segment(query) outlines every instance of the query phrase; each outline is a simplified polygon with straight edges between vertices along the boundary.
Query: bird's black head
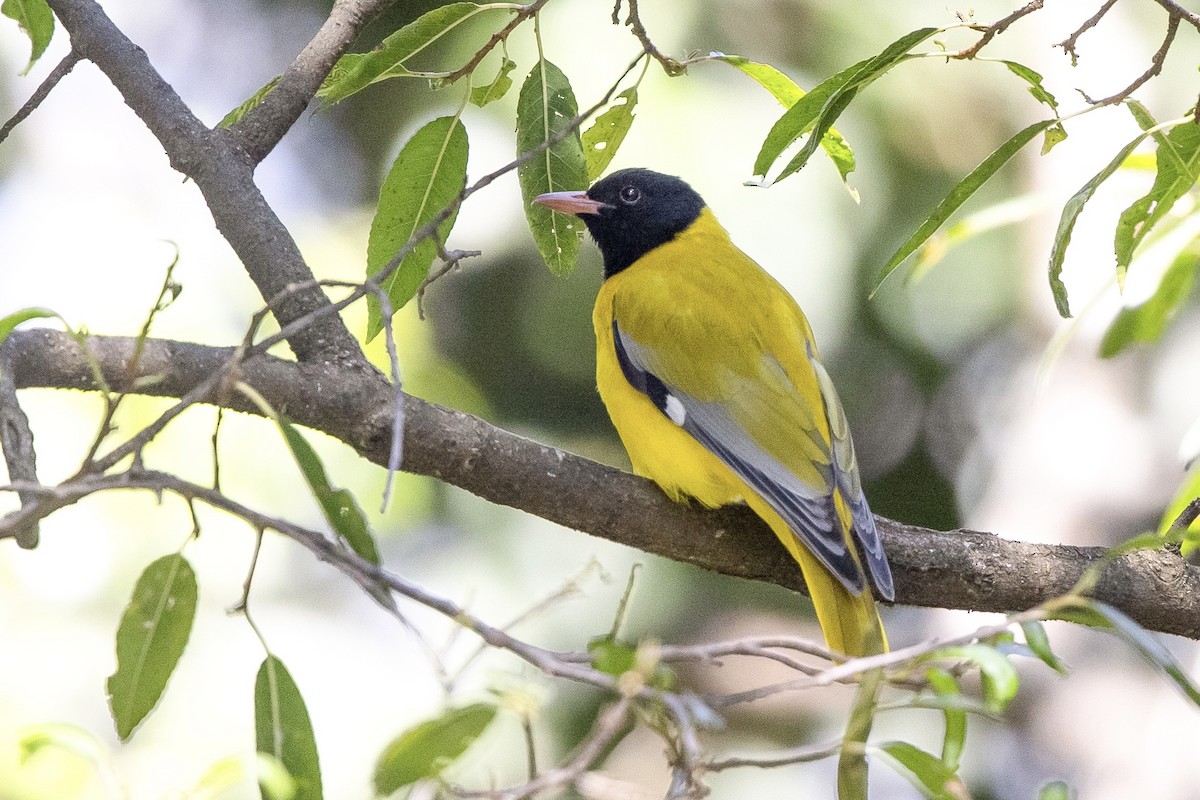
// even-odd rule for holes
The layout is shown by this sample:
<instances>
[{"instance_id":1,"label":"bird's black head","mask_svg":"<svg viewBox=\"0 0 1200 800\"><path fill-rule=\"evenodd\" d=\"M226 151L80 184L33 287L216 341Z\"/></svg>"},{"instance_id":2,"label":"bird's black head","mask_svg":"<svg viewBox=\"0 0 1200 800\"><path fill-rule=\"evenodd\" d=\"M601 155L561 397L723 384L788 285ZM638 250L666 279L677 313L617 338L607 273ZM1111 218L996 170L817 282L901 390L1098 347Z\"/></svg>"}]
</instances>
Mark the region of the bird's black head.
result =
<instances>
[{"instance_id":1,"label":"bird's black head","mask_svg":"<svg viewBox=\"0 0 1200 800\"><path fill-rule=\"evenodd\" d=\"M602 253L606 278L618 273L655 248L670 241L696 221L705 205L701 197L683 180L642 168L632 168L618 171L597 182L586 192L567 192L540 196L536 201L563 213L574 213L583 220Z\"/></svg>"}]
</instances>

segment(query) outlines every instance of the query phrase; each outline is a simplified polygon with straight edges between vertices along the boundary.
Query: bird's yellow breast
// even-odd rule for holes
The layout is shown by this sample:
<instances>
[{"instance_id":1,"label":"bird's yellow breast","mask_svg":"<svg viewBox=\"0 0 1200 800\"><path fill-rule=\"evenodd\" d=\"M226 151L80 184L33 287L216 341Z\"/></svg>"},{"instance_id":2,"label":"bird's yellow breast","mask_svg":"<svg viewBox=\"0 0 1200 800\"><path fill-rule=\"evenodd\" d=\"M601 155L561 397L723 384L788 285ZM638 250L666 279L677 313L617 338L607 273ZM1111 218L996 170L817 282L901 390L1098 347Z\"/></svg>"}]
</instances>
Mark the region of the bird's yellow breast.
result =
<instances>
[{"instance_id":1,"label":"bird's yellow breast","mask_svg":"<svg viewBox=\"0 0 1200 800\"><path fill-rule=\"evenodd\" d=\"M820 408L820 392L807 365L803 342L812 341L807 322L787 292L734 244L707 208L698 220L673 240L658 247L604 282L598 295L593 317L597 346L597 379L599 391L631 460L635 472L656 481L674 500L689 495L710 508L743 499L749 489L716 457L654 406L651 400L628 383L618 362L613 336L614 319L625 334L652 350L658 363L648 364L649 370L698 401L721 402L731 393L760 382L765 352L794 351L795 371L784 362L791 384L798 387ZM822 412L819 420L791 419L788 424L825 425ZM766 342L772 336L796 342L794 346L780 348L777 341Z\"/></svg>"}]
</instances>

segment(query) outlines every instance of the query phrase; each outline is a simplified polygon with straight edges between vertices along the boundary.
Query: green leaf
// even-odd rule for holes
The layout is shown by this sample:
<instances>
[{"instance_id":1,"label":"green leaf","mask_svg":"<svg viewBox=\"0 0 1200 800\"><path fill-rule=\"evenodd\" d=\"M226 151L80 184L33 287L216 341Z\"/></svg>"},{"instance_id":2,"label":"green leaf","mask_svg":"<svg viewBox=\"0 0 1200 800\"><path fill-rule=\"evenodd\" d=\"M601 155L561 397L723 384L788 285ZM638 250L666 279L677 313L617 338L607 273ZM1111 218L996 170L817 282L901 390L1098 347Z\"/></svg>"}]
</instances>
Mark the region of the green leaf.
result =
<instances>
[{"instance_id":1,"label":"green leaf","mask_svg":"<svg viewBox=\"0 0 1200 800\"><path fill-rule=\"evenodd\" d=\"M497 712L497 706L487 703L477 703L463 707L449 710L438 717L424 722L410 729L391 742L382 753L376 765L374 777L375 790L378 795L386 796L423 778L434 777L462 755L483 733L493 721Z\"/></svg>"},{"instance_id":2,"label":"green leaf","mask_svg":"<svg viewBox=\"0 0 1200 800\"><path fill-rule=\"evenodd\" d=\"M640 650L638 646L621 643L610 634L589 640L588 651L591 656L593 668L618 678L629 671L648 671L639 662ZM677 684L677 676L670 668L660 663L655 663L647 678L648 685L666 691L672 691Z\"/></svg>"},{"instance_id":3,"label":"green leaf","mask_svg":"<svg viewBox=\"0 0 1200 800\"><path fill-rule=\"evenodd\" d=\"M1040 790L1038 796L1038 800L1074 800L1074 796L1070 789L1069 785L1061 781L1054 781L1044 785Z\"/></svg>"},{"instance_id":4,"label":"green leaf","mask_svg":"<svg viewBox=\"0 0 1200 800\"><path fill-rule=\"evenodd\" d=\"M109 704L119 738L124 742L157 703L187 643L194 618L197 599L197 584L193 570L183 556L176 554L159 558L146 568L136 583L131 600L122 617L116 636L117 670L105 682Z\"/></svg>"},{"instance_id":5,"label":"green leaf","mask_svg":"<svg viewBox=\"0 0 1200 800\"><path fill-rule=\"evenodd\" d=\"M1 346L16 327L25 322L33 319L54 318L60 318L57 313L49 309L41 307L28 307L9 314L0 319L0 344Z\"/></svg>"},{"instance_id":6,"label":"green leaf","mask_svg":"<svg viewBox=\"0 0 1200 800\"><path fill-rule=\"evenodd\" d=\"M921 792L923 796L937 800L966 800L970 796L965 786L954 770L947 767L941 760L909 743L902 741L890 741L879 746L879 750L899 773L909 779L910 783Z\"/></svg>"},{"instance_id":7,"label":"green leaf","mask_svg":"<svg viewBox=\"0 0 1200 800\"><path fill-rule=\"evenodd\" d=\"M1015 696L1019 687L1019 678L1016 670L1005 656L993 648L982 644L970 644L937 650L929 656L930 660L965 660L975 664L979 668L984 701L989 710L1000 713Z\"/></svg>"},{"instance_id":8,"label":"green leaf","mask_svg":"<svg viewBox=\"0 0 1200 800\"><path fill-rule=\"evenodd\" d=\"M1013 136L990 155L956 185L915 232L892 256L885 265L878 278L872 296L877 292L880 286L901 263L931 237L946 220L1023 147L1045 129L1055 124L1057 120L1045 120L1029 126Z\"/></svg>"},{"instance_id":9,"label":"green leaf","mask_svg":"<svg viewBox=\"0 0 1200 800\"><path fill-rule=\"evenodd\" d=\"M257 752L268 755L280 763L295 782L295 794L293 800L321 800L323 793L318 753L310 717L300 691L282 661L270 654L264 660L257 673L254 692L256 740ZM269 800L270 796L264 789L263 800Z\"/></svg>"},{"instance_id":10,"label":"green leaf","mask_svg":"<svg viewBox=\"0 0 1200 800\"><path fill-rule=\"evenodd\" d=\"M772 127L762 145L754 163L753 174L765 177L772 165L782 154L784 150L801 136L811 131L823 106L835 92L841 89L861 70L869 63L869 59L854 64L822 82L791 105Z\"/></svg>"},{"instance_id":11,"label":"green leaf","mask_svg":"<svg viewBox=\"0 0 1200 800\"><path fill-rule=\"evenodd\" d=\"M618 94L612 106L599 116L588 130L582 134L582 145L585 157L588 182L593 182L599 178L610 163L631 127L638 97L636 87L632 87Z\"/></svg>"},{"instance_id":12,"label":"green leaf","mask_svg":"<svg viewBox=\"0 0 1200 800\"><path fill-rule=\"evenodd\" d=\"M1071 317L1066 288L1061 279L1061 274L1066 252L1077 220L1085 205L1103 182L1113 175L1148 134L1142 133L1125 145L1109 163L1083 185L1065 204L1053 242L1049 263L1049 280L1058 311L1063 318Z\"/></svg>"},{"instance_id":13,"label":"green leaf","mask_svg":"<svg viewBox=\"0 0 1200 800\"><path fill-rule=\"evenodd\" d=\"M55 24L54 15L45 0L4 0L0 7L0 13L16 22L29 38L31 43L31 57L21 75L27 74L46 49L52 38Z\"/></svg>"},{"instance_id":14,"label":"green leaf","mask_svg":"<svg viewBox=\"0 0 1200 800\"><path fill-rule=\"evenodd\" d=\"M1022 64L1006 60L1000 61L1013 73L1028 83L1028 91L1037 101L1046 105L1057 112L1058 104L1056 99L1043 85L1043 76L1034 70Z\"/></svg>"},{"instance_id":15,"label":"green leaf","mask_svg":"<svg viewBox=\"0 0 1200 800\"><path fill-rule=\"evenodd\" d=\"M1117 258L1118 281L1122 284L1134 252L1157 223L1162 220L1180 198L1195 185L1200 175L1200 126L1192 120L1174 127L1159 144L1157 155L1158 169L1154 183L1148 193L1134 202L1121 214L1116 229L1114 248Z\"/></svg>"},{"instance_id":16,"label":"green leaf","mask_svg":"<svg viewBox=\"0 0 1200 800\"><path fill-rule=\"evenodd\" d=\"M489 84L471 88L470 95L470 102L478 107L483 107L503 97L511 87L513 82L509 75L517 67L515 62L505 57L496 76Z\"/></svg>"},{"instance_id":17,"label":"green leaf","mask_svg":"<svg viewBox=\"0 0 1200 800\"><path fill-rule=\"evenodd\" d=\"M941 761L950 772L957 772L965 741L967 726L967 715L964 710L948 706L943 711L945 723ZM925 672L925 678L940 697L957 698L962 694L957 679L950 673L940 668L932 667Z\"/></svg>"},{"instance_id":18,"label":"green leaf","mask_svg":"<svg viewBox=\"0 0 1200 800\"><path fill-rule=\"evenodd\" d=\"M785 109L791 107L804 96L805 92L788 77L773 66L753 61L741 56L713 53L713 59L733 66L756 81L774 97Z\"/></svg>"},{"instance_id":19,"label":"green leaf","mask_svg":"<svg viewBox=\"0 0 1200 800\"><path fill-rule=\"evenodd\" d=\"M1061 124L1053 125L1046 129L1040 154L1045 155L1049 153L1053 148L1068 138L1068 134Z\"/></svg>"},{"instance_id":20,"label":"green leaf","mask_svg":"<svg viewBox=\"0 0 1200 800\"><path fill-rule=\"evenodd\" d=\"M1049 639L1044 626L1040 621L1033 620L1020 623L1024 634L1026 645L1032 653L1047 665L1060 674L1067 675L1067 668L1052 650Z\"/></svg>"},{"instance_id":21,"label":"green leaf","mask_svg":"<svg viewBox=\"0 0 1200 800\"><path fill-rule=\"evenodd\" d=\"M409 71L406 62L477 14L494 9L469 2L455 2L433 9L387 37L374 49L368 53L346 54L338 60L316 94L324 107L340 102L375 82L396 77L420 77L420 73Z\"/></svg>"},{"instance_id":22,"label":"green leaf","mask_svg":"<svg viewBox=\"0 0 1200 800\"><path fill-rule=\"evenodd\" d=\"M1200 707L1200 687L1194 684L1183 668L1166 647L1152 634L1123 612L1101 601L1090 598L1080 598L1070 606L1063 608L1063 618L1097 627L1109 628L1114 631L1148 661L1159 668L1172 679L1190 701Z\"/></svg>"},{"instance_id":23,"label":"green leaf","mask_svg":"<svg viewBox=\"0 0 1200 800\"><path fill-rule=\"evenodd\" d=\"M380 563L378 551L364 514L351 493L344 489L334 489L329 482L322 462L316 452L299 431L282 415L278 420L278 424L291 452L332 529L360 556L376 565Z\"/></svg>"},{"instance_id":24,"label":"green leaf","mask_svg":"<svg viewBox=\"0 0 1200 800\"><path fill-rule=\"evenodd\" d=\"M1146 344L1158 341L1192 293L1200 260L1200 240L1193 242L1177 256L1162 278L1159 285L1151 297L1139 305L1122 309L1109 327L1100 345L1100 355L1105 358L1113 357L1134 342Z\"/></svg>"},{"instance_id":25,"label":"green leaf","mask_svg":"<svg viewBox=\"0 0 1200 800\"><path fill-rule=\"evenodd\" d=\"M796 172L805 165L839 116L848 106L860 90L899 64L914 57L909 51L916 45L943 30L939 28L921 28L898 39L873 58L868 60L839 87L830 92L811 127L811 135L802 148L777 177L776 181L781 180Z\"/></svg>"},{"instance_id":26,"label":"green leaf","mask_svg":"<svg viewBox=\"0 0 1200 800\"><path fill-rule=\"evenodd\" d=\"M519 166L518 173L528 224L542 258L553 273L563 275L570 273L574 267L579 248L582 225L575 217L558 214L532 201L537 195L547 192L584 189L588 184L587 169L578 132L574 131ZM534 67L521 88L517 111L517 150L519 154L528 153L550 141L562 132L578 113L577 104L568 79L553 63L542 59Z\"/></svg>"},{"instance_id":27,"label":"green leaf","mask_svg":"<svg viewBox=\"0 0 1200 800\"><path fill-rule=\"evenodd\" d=\"M262 104L265 99L278 84L281 76L275 76L246 100L224 116L217 126L221 128L230 128L239 121L254 108Z\"/></svg>"},{"instance_id":28,"label":"green leaf","mask_svg":"<svg viewBox=\"0 0 1200 800\"><path fill-rule=\"evenodd\" d=\"M1159 535L1165 537L1185 508L1194 500L1200 497L1200 469L1193 468L1183 482L1164 512L1157 529ZM1195 534L1200 531L1200 520L1195 520L1188 528L1183 538L1182 545L1182 553L1186 558L1198 545Z\"/></svg>"},{"instance_id":29,"label":"green leaf","mask_svg":"<svg viewBox=\"0 0 1200 800\"><path fill-rule=\"evenodd\" d=\"M456 200L465 187L468 152L468 137L462 124L455 117L441 117L425 125L407 142L396 159L381 188L379 201L369 234L366 273L371 277L383 269L410 240L414 233L427 224ZM437 243L430 237L418 243L380 284L388 296L394 313L411 300L427 276L430 265L437 253ZM368 295L368 342L383 329L382 307L375 295ZM445 243L457 217L457 209L438 228L438 237Z\"/></svg>"}]
</instances>

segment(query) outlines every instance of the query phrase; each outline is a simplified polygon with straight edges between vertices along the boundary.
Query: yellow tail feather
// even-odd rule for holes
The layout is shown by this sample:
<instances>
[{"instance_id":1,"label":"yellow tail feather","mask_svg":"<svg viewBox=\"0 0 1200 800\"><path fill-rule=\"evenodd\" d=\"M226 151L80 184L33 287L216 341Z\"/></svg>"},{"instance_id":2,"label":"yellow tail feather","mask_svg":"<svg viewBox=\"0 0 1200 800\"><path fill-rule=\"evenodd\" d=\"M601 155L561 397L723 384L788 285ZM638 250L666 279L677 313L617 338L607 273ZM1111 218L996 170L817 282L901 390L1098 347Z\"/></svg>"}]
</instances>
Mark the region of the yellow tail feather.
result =
<instances>
[{"instance_id":1,"label":"yellow tail feather","mask_svg":"<svg viewBox=\"0 0 1200 800\"><path fill-rule=\"evenodd\" d=\"M887 640L870 587L857 596L852 594L810 553L801 544L782 518L757 496L751 494L746 501L756 513L765 520L799 565L807 586L827 645L831 649L853 657L882 653L888 650ZM836 503L844 527L848 528L849 514L838 496Z\"/></svg>"}]
</instances>

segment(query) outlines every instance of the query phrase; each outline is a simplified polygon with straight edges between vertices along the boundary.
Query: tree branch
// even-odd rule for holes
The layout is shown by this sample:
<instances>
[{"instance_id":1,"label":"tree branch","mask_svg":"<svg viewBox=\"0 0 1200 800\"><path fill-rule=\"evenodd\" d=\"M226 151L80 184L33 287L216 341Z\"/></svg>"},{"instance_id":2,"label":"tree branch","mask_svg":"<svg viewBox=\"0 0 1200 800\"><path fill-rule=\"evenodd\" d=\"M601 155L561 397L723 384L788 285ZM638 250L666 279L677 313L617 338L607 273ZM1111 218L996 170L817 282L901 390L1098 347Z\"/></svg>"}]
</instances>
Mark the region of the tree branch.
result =
<instances>
[{"instance_id":1,"label":"tree branch","mask_svg":"<svg viewBox=\"0 0 1200 800\"><path fill-rule=\"evenodd\" d=\"M226 130L209 130L197 119L171 86L156 72L145 54L118 29L93 0L48 0L50 6L71 36L73 49L101 69L162 145L173 167L194 181L202 193L220 231L234 249L264 299L283 298L271 308L282 327L330 303L318 287L289 293L289 286L313 282L313 276L290 234L253 182L254 163L238 145L242 138ZM329 314L303 329L298 329L288 341L299 360L335 363L371 371L357 344L337 315Z\"/></svg>"},{"instance_id":2,"label":"tree branch","mask_svg":"<svg viewBox=\"0 0 1200 800\"><path fill-rule=\"evenodd\" d=\"M404 470L441 479L487 499L619 543L718 572L804 590L798 569L764 524L744 506L702 512L670 501L646 480L498 429L471 416L405 395ZM1068 591L1105 549L1017 542L973 530L942 532L907 525L880 517L878 521L895 575L898 602L909 605L1001 612L1027 609ZM298 423L331 434L377 464L387 464L391 440L393 388L376 374L329 364L300 364L258 355L238 366L240 377ZM1133 553L1112 563L1093 595L1123 610L1146 628L1200 639L1200 572L1166 549ZM89 337L89 348L115 389L136 378L155 378L138 389L142 393L178 398L227 365L235 350L153 339L146 342L135 376L127 372L136 341L120 337ZM10 363L17 387L93 388L92 371L76 343L68 335L44 329L12 333L0 355ZM232 393L212 400L230 409L258 413L244 397Z\"/></svg>"}]
</instances>

